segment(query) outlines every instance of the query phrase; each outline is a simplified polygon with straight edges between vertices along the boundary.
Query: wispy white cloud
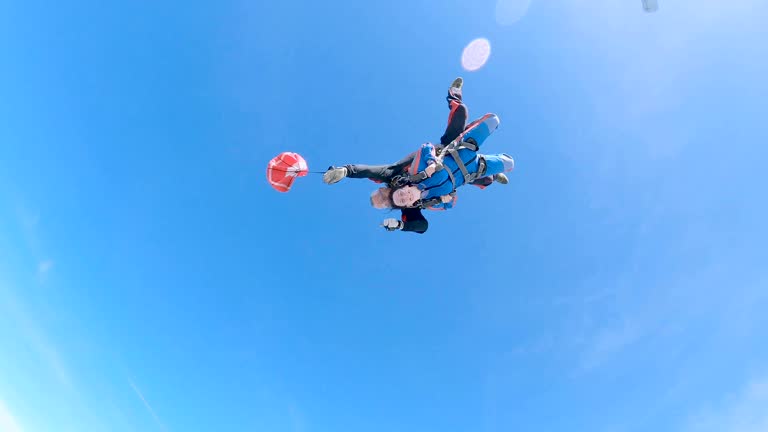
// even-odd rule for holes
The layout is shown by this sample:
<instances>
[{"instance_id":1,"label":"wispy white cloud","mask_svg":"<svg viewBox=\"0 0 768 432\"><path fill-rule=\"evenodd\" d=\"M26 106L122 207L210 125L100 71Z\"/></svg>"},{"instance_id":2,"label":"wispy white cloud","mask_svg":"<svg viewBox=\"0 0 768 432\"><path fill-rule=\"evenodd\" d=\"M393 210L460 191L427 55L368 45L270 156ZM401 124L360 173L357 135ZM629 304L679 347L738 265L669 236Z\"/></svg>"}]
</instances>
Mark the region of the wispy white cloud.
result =
<instances>
[{"instance_id":1,"label":"wispy white cloud","mask_svg":"<svg viewBox=\"0 0 768 432\"><path fill-rule=\"evenodd\" d=\"M32 210L26 206L22 205L16 205L16 211L17 215L24 229L35 229L38 225L40 221L40 216L39 212Z\"/></svg>"},{"instance_id":2,"label":"wispy white cloud","mask_svg":"<svg viewBox=\"0 0 768 432\"><path fill-rule=\"evenodd\" d=\"M683 430L687 432L763 432L768 431L768 376L749 381L738 393L728 397L717 406L704 409L689 419L688 423Z\"/></svg>"},{"instance_id":3,"label":"wispy white cloud","mask_svg":"<svg viewBox=\"0 0 768 432\"><path fill-rule=\"evenodd\" d=\"M46 280L45 279L54 267L54 261L50 259L46 259L38 262L37 272L38 278L42 280Z\"/></svg>"},{"instance_id":4,"label":"wispy white cloud","mask_svg":"<svg viewBox=\"0 0 768 432\"><path fill-rule=\"evenodd\" d=\"M148 402L141 391L132 380L128 379L129 384L135 393L140 399L147 410L151 415L161 430L166 431L168 430L161 420L152 407Z\"/></svg>"},{"instance_id":5,"label":"wispy white cloud","mask_svg":"<svg viewBox=\"0 0 768 432\"><path fill-rule=\"evenodd\" d=\"M4 307L6 316L14 321L15 327L21 335L23 335L29 345L48 366L61 385L71 390L73 389L71 375L56 347L48 338L45 333L36 322L24 309L9 290L4 290L0 286L0 305Z\"/></svg>"},{"instance_id":6,"label":"wispy white cloud","mask_svg":"<svg viewBox=\"0 0 768 432\"><path fill-rule=\"evenodd\" d=\"M47 259L46 260L40 261L38 265L38 274L42 275L46 274L52 269L54 264L53 260Z\"/></svg>"},{"instance_id":7,"label":"wispy white cloud","mask_svg":"<svg viewBox=\"0 0 768 432\"><path fill-rule=\"evenodd\" d=\"M0 400L0 432L24 432L18 421L2 400Z\"/></svg>"},{"instance_id":8,"label":"wispy white cloud","mask_svg":"<svg viewBox=\"0 0 768 432\"><path fill-rule=\"evenodd\" d=\"M27 247L32 251L36 253L41 249L40 245L39 234L38 234L41 218L39 212L26 205L20 203L16 205L16 214L19 225L20 232L25 240Z\"/></svg>"},{"instance_id":9,"label":"wispy white cloud","mask_svg":"<svg viewBox=\"0 0 768 432\"><path fill-rule=\"evenodd\" d=\"M44 244L40 237L41 215L37 212L24 205L18 204L16 208L17 217L20 231L24 237L26 246L31 255L37 260L37 268L36 273L38 278L42 283L54 267L54 261L46 256Z\"/></svg>"},{"instance_id":10,"label":"wispy white cloud","mask_svg":"<svg viewBox=\"0 0 768 432\"><path fill-rule=\"evenodd\" d=\"M303 432L305 429L305 424L304 417L301 411L295 403L290 403L288 409L289 407L289 415L291 423L291 430L295 432Z\"/></svg>"},{"instance_id":11,"label":"wispy white cloud","mask_svg":"<svg viewBox=\"0 0 768 432\"><path fill-rule=\"evenodd\" d=\"M638 340L642 336L644 329L637 321L625 320L620 325L609 327L605 327L596 332L592 340L587 342L587 346L582 356L582 364L583 368L588 370L599 366L607 361Z\"/></svg>"},{"instance_id":12,"label":"wispy white cloud","mask_svg":"<svg viewBox=\"0 0 768 432\"><path fill-rule=\"evenodd\" d=\"M6 306L6 316L15 322L15 328L25 337L27 342L49 367L57 378L58 382L70 390L73 390L71 375L58 351L39 324L37 319L29 314L10 287L0 286L0 306ZM54 261L42 254L38 232L41 218L39 212L19 203L16 207L18 221L26 239L27 246L32 253L38 257L36 273L39 280L44 280L54 267Z\"/></svg>"}]
</instances>

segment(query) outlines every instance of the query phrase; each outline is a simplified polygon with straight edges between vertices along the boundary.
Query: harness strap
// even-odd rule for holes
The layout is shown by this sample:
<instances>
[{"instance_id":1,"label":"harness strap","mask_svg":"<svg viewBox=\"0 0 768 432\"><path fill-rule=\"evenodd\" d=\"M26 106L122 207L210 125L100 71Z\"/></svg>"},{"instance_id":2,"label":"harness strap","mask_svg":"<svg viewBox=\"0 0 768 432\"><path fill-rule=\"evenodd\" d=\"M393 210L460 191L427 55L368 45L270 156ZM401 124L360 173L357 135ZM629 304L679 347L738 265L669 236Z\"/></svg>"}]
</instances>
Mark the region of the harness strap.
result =
<instances>
[{"instance_id":1,"label":"harness strap","mask_svg":"<svg viewBox=\"0 0 768 432\"><path fill-rule=\"evenodd\" d=\"M478 173L470 173L459 156L458 150L465 148L473 152L477 152L478 146L471 137L469 141L459 141L458 139L453 141L439 151L435 173L445 169L445 167L442 161L446 154L449 154L454 160L461 171L464 178L464 183L470 183L480 177L479 171L485 171L485 165L482 157L479 158L479 167ZM425 171L421 171L416 174L408 176L399 176L392 180L392 186L401 186L407 184L417 184L428 178ZM456 191L456 180L452 170L446 170L452 184L452 190Z\"/></svg>"},{"instance_id":2,"label":"harness strap","mask_svg":"<svg viewBox=\"0 0 768 432\"><path fill-rule=\"evenodd\" d=\"M475 179L476 173L470 174L467 169L460 157L457 150L453 149L449 151L449 155L453 157L453 158L463 175L465 184L472 182ZM455 188L455 181L454 183L454 190Z\"/></svg>"},{"instance_id":3,"label":"harness strap","mask_svg":"<svg viewBox=\"0 0 768 432\"><path fill-rule=\"evenodd\" d=\"M412 175L408 178L409 183L414 184L419 183L423 181L428 177L425 171L421 171L416 174Z\"/></svg>"},{"instance_id":4,"label":"harness strap","mask_svg":"<svg viewBox=\"0 0 768 432\"><path fill-rule=\"evenodd\" d=\"M440 203L441 201L440 197L436 197L438 198L433 198L425 200L421 200L418 204L418 207L422 209L427 209L431 207Z\"/></svg>"},{"instance_id":5,"label":"harness strap","mask_svg":"<svg viewBox=\"0 0 768 432\"><path fill-rule=\"evenodd\" d=\"M478 152L479 148L472 138L469 138L469 141L462 141L458 138L447 145L441 148L437 149L437 153L438 159L442 159L445 153L452 151L450 150L465 148L473 152Z\"/></svg>"},{"instance_id":6,"label":"harness strap","mask_svg":"<svg viewBox=\"0 0 768 432\"><path fill-rule=\"evenodd\" d=\"M487 169L487 165L484 157L480 155L478 155L478 169L476 179L479 178L484 177L486 173Z\"/></svg>"},{"instance_id":7,"label":"harness strap","mask_svg":"<svg viewBox=\"0 0 768 432\"><path fill-rule=\"evenodd\" d=\"M452 185L452 191L455 191L456 189L456 180L452 170L448 169L446 169L446 171L448 175ZM441 169L445 168L444 167L441 163Z\"/></svg>"},{"instance_id":8,"label":"harness strap","mask_svg":"<svg viewBox=\"0 0 768 432\"><path fill-rule=\"evenodd\" d=\"M480 149L479 148L472 138L469 139L473 141L461 141L458 147L459 148L466 148L470 150L471 151L476 152Z\"/></svg>"}]
</instances>

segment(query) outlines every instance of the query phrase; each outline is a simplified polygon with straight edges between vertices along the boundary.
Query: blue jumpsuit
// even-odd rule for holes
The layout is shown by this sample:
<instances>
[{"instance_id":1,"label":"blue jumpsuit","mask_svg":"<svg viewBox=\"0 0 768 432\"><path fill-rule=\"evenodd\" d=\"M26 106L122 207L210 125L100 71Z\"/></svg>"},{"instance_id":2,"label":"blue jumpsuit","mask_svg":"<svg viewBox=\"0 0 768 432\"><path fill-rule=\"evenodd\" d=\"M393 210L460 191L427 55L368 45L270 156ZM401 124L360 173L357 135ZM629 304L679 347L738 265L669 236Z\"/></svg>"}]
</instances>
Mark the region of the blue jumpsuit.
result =
<instances>
[{"instance_id":1,"label":"blue jumpsuit","mask_svg":"<svg viewBox=\"0 0 768 432\"><path fill-rule=\"evenodd\" d=\"M430 177L420 182L417 186L422 192L421 196L422 200L437 198L449 194L459 187L465 184L465 178L459 166L450 153L443 156L443 169L437 171ZM506 154L483 155L467 148L459 148L458 155L469 174L480 174L487 176L512 171L514 164L513 158ZM499 118L494 114L487 114L471 124L457 139L463 141L471 140L475 142L479 150L485 140L499 126ZM423 170L436 161L436 149L433 143L424 143L408 170L411 175ZM435 205L429 208L433 210L443 210L453 208L456 197L452 201ZM484 159L486 167L485 173L478 173L480 157ZM455 180L455 186L452 182L448 170L452 173Z\"/></svg>"}]
</instances>

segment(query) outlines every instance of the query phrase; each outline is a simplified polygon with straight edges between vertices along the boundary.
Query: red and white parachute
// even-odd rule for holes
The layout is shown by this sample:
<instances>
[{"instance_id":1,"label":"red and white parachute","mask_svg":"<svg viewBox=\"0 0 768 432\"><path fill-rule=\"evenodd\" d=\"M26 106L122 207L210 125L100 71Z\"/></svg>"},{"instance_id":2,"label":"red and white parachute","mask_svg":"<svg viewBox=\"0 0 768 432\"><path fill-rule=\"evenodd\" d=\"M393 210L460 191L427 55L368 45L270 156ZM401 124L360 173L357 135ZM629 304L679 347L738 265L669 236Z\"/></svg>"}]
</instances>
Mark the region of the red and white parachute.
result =
<instances>
[{"instance_id":1,"label":"red and white parachute","mask_svg":"<svg viewBox=\"0 0 768 432\"><path fill-rule=\"evenodd\" d=\"M271 186L280 192L286 192L290 190L296 178L305 176L309 173L307 163L301 155L293 152L283 152L270 160L267 169L267 178Z\"/></svg>"}]
</instances>

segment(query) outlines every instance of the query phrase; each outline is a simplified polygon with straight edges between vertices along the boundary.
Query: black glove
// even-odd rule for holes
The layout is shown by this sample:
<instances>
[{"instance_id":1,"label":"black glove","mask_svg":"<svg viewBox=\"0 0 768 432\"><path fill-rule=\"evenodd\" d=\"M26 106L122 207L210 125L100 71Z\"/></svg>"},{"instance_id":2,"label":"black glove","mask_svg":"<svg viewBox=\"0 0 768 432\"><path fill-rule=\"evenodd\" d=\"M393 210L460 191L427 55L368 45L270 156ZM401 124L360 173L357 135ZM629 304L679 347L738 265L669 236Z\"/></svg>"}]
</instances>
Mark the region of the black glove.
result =
<instances>
[{"instance_id":1,"label":"black glove","mask_svg":"<svg viewBox=\"0 0 768 432\"><path fill-rule=\"evenodd\" d=\"M409 183L409 176L407 175L399 175L394 177L390 183L393 188L397 188L405 186Z\"/></svg>"}]
</instances>

